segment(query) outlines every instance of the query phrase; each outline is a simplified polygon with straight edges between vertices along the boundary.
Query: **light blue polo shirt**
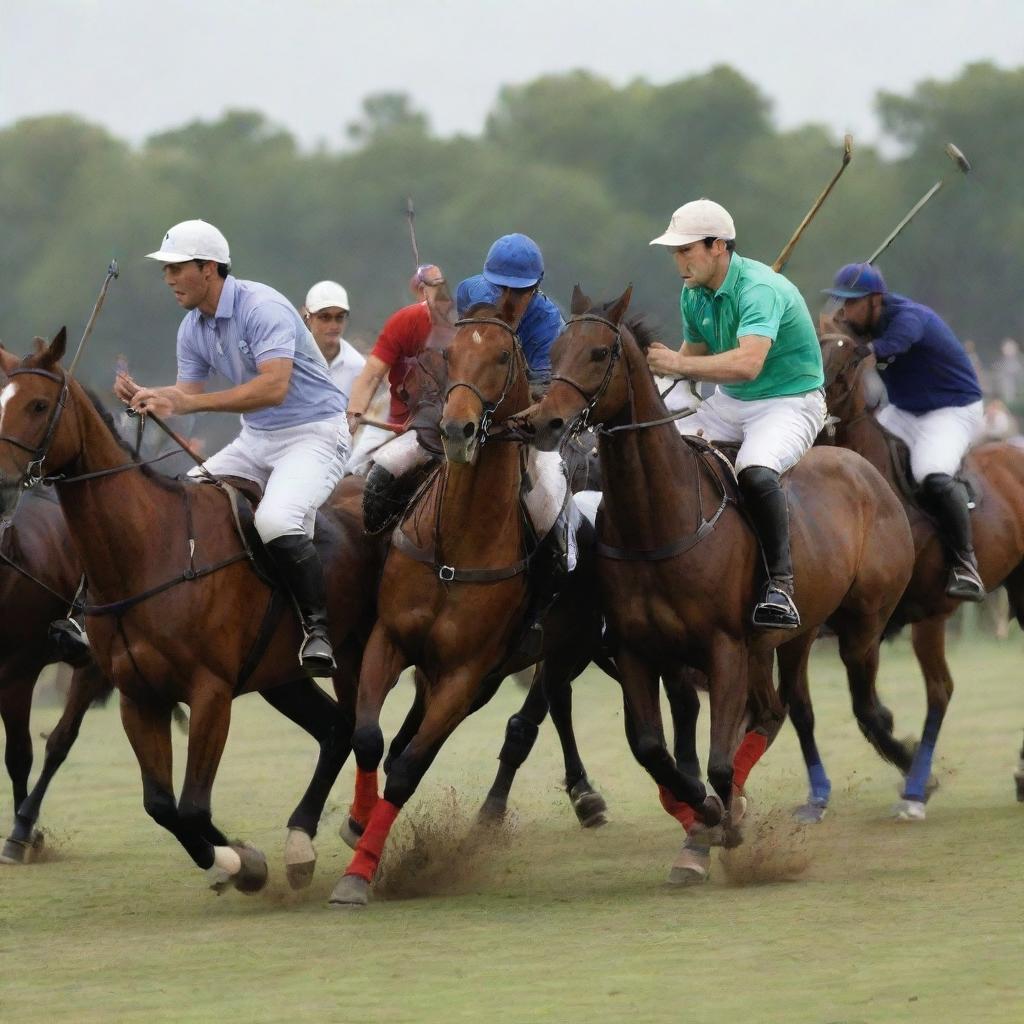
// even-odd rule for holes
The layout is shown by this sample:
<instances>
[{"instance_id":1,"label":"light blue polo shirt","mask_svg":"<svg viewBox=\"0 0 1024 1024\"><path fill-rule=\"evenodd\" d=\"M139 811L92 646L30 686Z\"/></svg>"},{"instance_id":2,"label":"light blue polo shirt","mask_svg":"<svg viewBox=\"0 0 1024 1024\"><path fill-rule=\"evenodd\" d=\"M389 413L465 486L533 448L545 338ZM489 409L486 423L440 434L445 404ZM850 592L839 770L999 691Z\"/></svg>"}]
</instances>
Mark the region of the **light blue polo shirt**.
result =
<instances>
[{"instance_id":1,"label":"light blue polo shirt","mask_svg":"<svg viewBox=\"0 0 1024 1024\"><path fill-rule=\"evenodd\" d=\"M295 308L283 295L266 285L227 276L215 315L209 318L195 308L187 313L179 328L177 338L178 381L186 382L206 381L215 371L237 386L256 378L259 365L271 359L290 358L293 363L288 392L282 404L242 414L243 424L256 430L274 430L332 418L344 412L345 398L331 378L326 361Z\"/></svg>"}]
</instances>

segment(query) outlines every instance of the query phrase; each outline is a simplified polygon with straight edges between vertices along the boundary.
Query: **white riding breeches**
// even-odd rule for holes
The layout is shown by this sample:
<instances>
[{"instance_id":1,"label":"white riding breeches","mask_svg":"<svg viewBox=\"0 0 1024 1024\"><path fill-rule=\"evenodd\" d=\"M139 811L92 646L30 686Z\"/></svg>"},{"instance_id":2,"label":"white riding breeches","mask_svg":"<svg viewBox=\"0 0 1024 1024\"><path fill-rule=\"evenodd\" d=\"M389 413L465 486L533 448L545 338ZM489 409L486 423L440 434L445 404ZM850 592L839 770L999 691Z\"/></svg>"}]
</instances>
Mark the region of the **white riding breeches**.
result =
<instances>
[{"instance_id":1,"label":"white riding breeches","mask_svg":"<svg viewBox=\"0 0 1024 1024\"><path fill-rule=\"evenodd\" d=\"M303 535L312 538L317 510L328 498L341 478L348 453L350 441L345 415L277 430L255 430L243 425L239 437L204 462L205 470L217 476L236 476L256 482L263 488L263 496L255 514L255 526L262 540L266 543L285 535ZM200 477L202 471L197 467L188 473L190 477Z\"/></svg>"},{"instance_id":2,"label":"white riding breeches","mask_svg":"<svg viewBox=\"0 0 1024 1024\"><path fill-rule=\"evenodd\" d=\"M979 401L962 407L944 407L919 415L900 409L890 403L877 413L878 422L906 443L910 449L911 471L914 479L921 484L928 475L939 473L955 476L983 418L983 403Z\"/></svg>"},{"instance_id":3,"label":"white riding breeches","mask_svg":"<svg viewBox=\"0 0 1024 1024\"><path fill-rule=\"evenodd\" d=\"M367 424L357 429L357 435L345 468L346 474L361 476L366 476L374 461L375 453L384 445L395 439L397 433L381 428Z\"/></svg>"},{"instance_id":4,"label":"white riding breeches","mask_svg":"<svg viewBox=\"0 0 1024 1024\"><path fill-rule=\"evenodd\" d=\"M825 424L826 408L823 391L817 390L794 396L785 396L747 401L734 398L717 389L694 414L678 421L677 428L684 435L701 434L707 441L741 442L735 468L737 473L750 466L762 466L773 470L780 475L793 467L812 445Z\"/></svg>"},{"instance_id":5,"label":"white riding breeches","mask_svg":"<svg viewBox=\"0 0 1024 1024\"><path fill-rule=\"evenodd\" d=\"M539 538L546 536L555 523L566 499L567 481L560 454L556 452L543 452L531 447L527 457L527 471L532 487L525 495L524 500L534 530ZM374 453L373 461L396 478L429 461L431 456L418 444L415 430L410 430L384 444Z\"/></svg>"}]
</instances>

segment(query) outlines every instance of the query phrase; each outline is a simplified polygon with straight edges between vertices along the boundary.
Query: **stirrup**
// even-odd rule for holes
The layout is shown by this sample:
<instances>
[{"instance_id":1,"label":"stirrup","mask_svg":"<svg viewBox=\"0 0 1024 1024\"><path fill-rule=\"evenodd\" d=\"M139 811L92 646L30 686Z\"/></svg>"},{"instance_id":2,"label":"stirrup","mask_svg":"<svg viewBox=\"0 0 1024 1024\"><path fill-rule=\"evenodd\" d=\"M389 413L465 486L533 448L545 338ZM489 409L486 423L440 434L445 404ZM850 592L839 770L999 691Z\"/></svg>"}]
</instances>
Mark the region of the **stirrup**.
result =
<instances>
[{"instance_id":1,"label":"stirrup","mask_svg":"<svg viewBox=\"0 0 1024 1024\"><path fill-rule=\"evenodd\" d=\"M778 629L794 629L799 628L801 621L792 597L785 589L770 580L765 588L762 598L755 606L752 616L752 623L759 628Z\"/></svg>"},{"instance_id":2,"label":"stirrup","mask_svg":"<svg viewBox=\"0 0 1024 1024\"><path fill-rule=\"evenodd\" d=\"M329 678L337 668L331 644L324 636L317 632L306 632L300 648L298 658L300 666L310 675L315 678Z\"/></svg>"},{"instance_id":3,"label":"stirrup","mask_svg":"<svg viewBox=\"0 0 1024 1024\"><path fill-rule=\"evenodd\" d=\"M946 591L947 596L970 602L982 602L987 595L982 581L976 569L966 560L956 559L951 567L947 582Z\"/></svg>"}]
</instances>

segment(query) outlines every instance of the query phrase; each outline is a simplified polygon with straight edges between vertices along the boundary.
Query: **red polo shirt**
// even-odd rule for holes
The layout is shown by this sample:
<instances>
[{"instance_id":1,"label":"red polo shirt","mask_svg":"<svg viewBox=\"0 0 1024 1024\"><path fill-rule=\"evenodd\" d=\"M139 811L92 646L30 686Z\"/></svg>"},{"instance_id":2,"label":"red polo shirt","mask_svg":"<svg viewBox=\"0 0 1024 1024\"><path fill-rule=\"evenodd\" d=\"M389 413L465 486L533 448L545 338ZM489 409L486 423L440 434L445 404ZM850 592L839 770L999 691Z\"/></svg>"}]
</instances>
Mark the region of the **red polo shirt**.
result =
<instances>
[{"instance_id":1,"label":"red polo shirt","mask_svg":"<svg viewBox=\"0 0 1024 1024\"><path fill-rule=\"evenodd\" d=\"M403 308L395 312L386 322L370 355L379 359L390 367L388 378L391 391L390 422L396 425L404 425L409 415L409 408L397 395L398 388L404 380L408 367L408 360L413 359L423 351L432 329L432 320L428 304L424 301Z\"/></svg>"}]
</instances>

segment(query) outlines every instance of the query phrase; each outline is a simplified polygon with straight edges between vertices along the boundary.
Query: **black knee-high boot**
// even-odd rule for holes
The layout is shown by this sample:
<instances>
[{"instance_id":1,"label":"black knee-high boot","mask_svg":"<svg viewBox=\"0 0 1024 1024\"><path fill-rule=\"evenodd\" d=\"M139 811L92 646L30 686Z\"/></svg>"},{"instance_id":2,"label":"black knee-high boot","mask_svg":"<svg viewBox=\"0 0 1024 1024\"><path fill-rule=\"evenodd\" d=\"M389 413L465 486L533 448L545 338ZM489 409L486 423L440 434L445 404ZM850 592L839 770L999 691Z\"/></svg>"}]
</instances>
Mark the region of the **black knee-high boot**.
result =
<instances>
[{"instance_id":1,"label":"black knee-high boot","mask_svg":"<svg viewBox=\"0 0 1024 1024\"><path fill-rule=\"evenodd\" d=\"M768 571L768 579L761 597L753 612L753 624L766 628L796 629L801 623L793 598L794 586L790 544L788 503L780 486L778 473L764 466L750 466L741 471L738 478L746 509L757 533L764 553Z\"/></svg>"},{"instance_id":2,"label":"black knee-high boot","mask_svg":"<svg viewBox=\"0 0 1024 1024\"><path fill-rule=\"evenodd\" d=\"M950 557L951 567L946 589L946 595L968 601L982 601L986 595L974 553L967 490L963 482L943 473L935 473L927 476L922 483L926 504L939 521Z\"/></svg>"},{"instance_id":3,"label":"black knee-high boot","mask_svg":"<svg viewBox=\"0 0 1024 1024\"><path fill-rule=\"evenodd\" d=\"M288 535L276 538L265 545L285 585L292 595L300 615L305 636L299 652L299 662L304 669L314 677L328 677L336 667L328 632L325 581L320 559L312 540L305 536Z\"/></svg>"}]
</instances>

